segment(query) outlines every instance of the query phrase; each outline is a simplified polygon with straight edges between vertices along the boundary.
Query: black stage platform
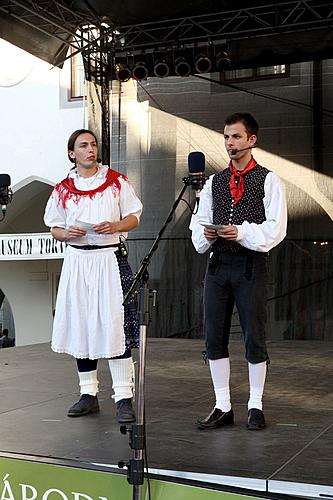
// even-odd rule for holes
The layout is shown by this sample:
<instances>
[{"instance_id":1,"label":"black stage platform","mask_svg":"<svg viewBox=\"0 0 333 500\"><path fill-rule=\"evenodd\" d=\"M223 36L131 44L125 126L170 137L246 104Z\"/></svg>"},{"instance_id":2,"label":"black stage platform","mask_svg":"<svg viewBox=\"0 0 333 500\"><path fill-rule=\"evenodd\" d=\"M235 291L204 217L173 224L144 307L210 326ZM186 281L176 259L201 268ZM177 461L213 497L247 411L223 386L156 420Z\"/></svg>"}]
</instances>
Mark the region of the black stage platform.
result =
<instances>
[{"instance_id":1,"label":"black stage platform","mask_svg":"<svg viewBox=\"0 0 333 500\"><path fill-rule=\"evenodd\" d=\"M333 342L293 341L270 342L269 349L271 359L265 393L265 415L269 426L262 432L250 432L246 429L247 401L248 393L247 370L242 341L233 341L231 345L231 377L232 399L236 422L233 427L209 431L198 431L195 425L196 417L206 415L213 405L213 394L208 367L201 358L202 341L179 339L148 339L146 374L146 400L147 446L149 469L159 474L246 488L258 491L272 491L309 498L333 498ZM112 467L121 459L128 459L131 454L127 437L120 434L115 418L115 408L110 396L110 378L106 361L101 360L99 367L101 413L72 420L66 416L67 409L78 397L78 384L74 359L68 356L53 353L47 343L33 346L0 349L1 378L0 451L5 452L68 459L84 463L101 464Z\"/></svg>"}]
</instances>

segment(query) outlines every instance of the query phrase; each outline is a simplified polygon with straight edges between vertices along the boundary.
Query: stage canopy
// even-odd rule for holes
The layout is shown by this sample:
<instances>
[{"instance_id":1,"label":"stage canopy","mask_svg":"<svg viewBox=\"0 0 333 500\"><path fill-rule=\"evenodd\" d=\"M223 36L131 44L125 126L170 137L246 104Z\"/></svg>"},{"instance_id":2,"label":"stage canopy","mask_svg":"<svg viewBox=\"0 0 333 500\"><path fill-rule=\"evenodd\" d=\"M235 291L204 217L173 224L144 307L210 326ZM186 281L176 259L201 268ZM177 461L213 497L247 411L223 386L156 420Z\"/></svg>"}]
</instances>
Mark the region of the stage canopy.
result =
<instances>
[{"instance_id":1,"label":"stage canopy","mask_svg":"<svg viewBox=\"0 0 333 500\"><path fill-rule=\"evenodd\" d=\"M30 0L0 0L0 37L54 65L61 67L71 44L75 50L106 51L121 52L171 50L192 46L199 47L226 46L233 68L239 68L329 58L333 57L333 8L331 2L317 0L272 2L259 0L234 2L226 0L169 0L165 3L151 0L75 0L38 1ZM87 33L96 27L94 37Z\"/></svg>"}]
</instances>

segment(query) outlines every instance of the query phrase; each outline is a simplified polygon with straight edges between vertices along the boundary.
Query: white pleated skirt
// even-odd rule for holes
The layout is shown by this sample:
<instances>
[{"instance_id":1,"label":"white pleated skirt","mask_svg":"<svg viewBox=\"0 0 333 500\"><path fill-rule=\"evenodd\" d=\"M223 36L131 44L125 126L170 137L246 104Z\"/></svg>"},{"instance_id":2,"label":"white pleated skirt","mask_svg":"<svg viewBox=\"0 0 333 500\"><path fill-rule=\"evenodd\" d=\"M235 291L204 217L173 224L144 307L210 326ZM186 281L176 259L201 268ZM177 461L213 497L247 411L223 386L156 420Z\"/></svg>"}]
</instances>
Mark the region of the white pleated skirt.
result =
<instances>
[{"instance_id":1,"label":"white pleated skirt","mask_svg":"<svg viewBox=\"0 0 333 500\"><path fill-rule=\"evenodd\" d=\"M115 357L123 354L125 350L123 295L118 265L115 253L116 248L112 248L92 250L82 250L67 246L58 289L51 347L56 352L69 354L77 358L85 358L94 359Z\"/></svg>"}]
</instances>

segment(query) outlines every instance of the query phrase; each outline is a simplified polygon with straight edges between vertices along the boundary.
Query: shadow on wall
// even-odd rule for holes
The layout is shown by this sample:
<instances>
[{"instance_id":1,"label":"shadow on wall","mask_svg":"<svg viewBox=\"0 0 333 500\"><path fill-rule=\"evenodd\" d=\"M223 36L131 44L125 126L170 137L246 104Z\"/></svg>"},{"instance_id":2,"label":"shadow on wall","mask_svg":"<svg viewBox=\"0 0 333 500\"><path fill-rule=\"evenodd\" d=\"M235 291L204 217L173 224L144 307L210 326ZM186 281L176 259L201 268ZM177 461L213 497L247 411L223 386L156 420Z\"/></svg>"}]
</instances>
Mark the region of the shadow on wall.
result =
<instances>
[{"instance_id":1,"label":"shadow on wall","mask_svg":"<svg viewBox=\"0 0 333 500\"><path fill-rule=\"evenodd\" d=\"M17 186L14 190L13 198L11 203L7 208L6 218L2 223L0 228L2 233L10 233L8 234L20 233L46 232L49 230L43 222L43 218L45 206L53 188L47 181L31 177L19 183L21 187Z\"/></svg>"},{"instance_id":2,"label":"shadow on wall","mask_svg":"<svg viewBox=\"0 0 333 500\"><path fill-rule=\"evenodd\" d=\"M315 243L306 239L293 238L291 233L280 245L269 253L269 262L270 276L269 283L268 336L269 340L287 340L291 339L310 340L333 340L333 240ZM203 338L202 322L203 318L202 298L204 276L209 252L204 255L197 254L192 245L188 228L189 218L187 213L174 227L172 233L164 242L159 254L160 268L156 274L152 274L150 286L158 290L157 306L152 315L152 323L149 329L149 336L162 337ZM231 332L241 338L241 330L237 314L235 310ZM297 220L297 225L303 227L303 234L306 234L306 226L314 223L307 218ZM175 236L182 232L184 237Z\"/></svg>"}]
</instances>

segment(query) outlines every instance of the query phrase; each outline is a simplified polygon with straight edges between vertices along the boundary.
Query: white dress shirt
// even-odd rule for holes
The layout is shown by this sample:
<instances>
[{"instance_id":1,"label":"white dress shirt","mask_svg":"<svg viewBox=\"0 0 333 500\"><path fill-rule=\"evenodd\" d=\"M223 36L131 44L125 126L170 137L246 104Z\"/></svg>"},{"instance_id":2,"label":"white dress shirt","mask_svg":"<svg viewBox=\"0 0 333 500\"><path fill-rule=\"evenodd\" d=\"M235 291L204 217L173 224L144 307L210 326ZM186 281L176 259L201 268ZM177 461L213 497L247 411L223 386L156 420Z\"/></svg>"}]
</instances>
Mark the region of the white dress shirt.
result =
<instances>
[{"instance_id":1,"label":"white dress shirt","mask_svg":"<svg viewBox=\"0 0 333 500\"><path fill-rule=\"evenodd\" d=\"M287 221L287 209L284 185L278 176L270 171L265 178L264 189L265 194L263 200L266 220L262 224L250 223L246 220L240 225L235 225L238 230L237 242L246 248L259 252L267 252L281 242L286 235ZM209 242L204 235L204 228L203 223L213 224L213 214L212 183L214 175L210 176L200 194L200 198L198 212L191 217L190 229L192 232L192 241L197 252L203 254L211 247L215 240Z\"/></svg>"}]
</instances>

